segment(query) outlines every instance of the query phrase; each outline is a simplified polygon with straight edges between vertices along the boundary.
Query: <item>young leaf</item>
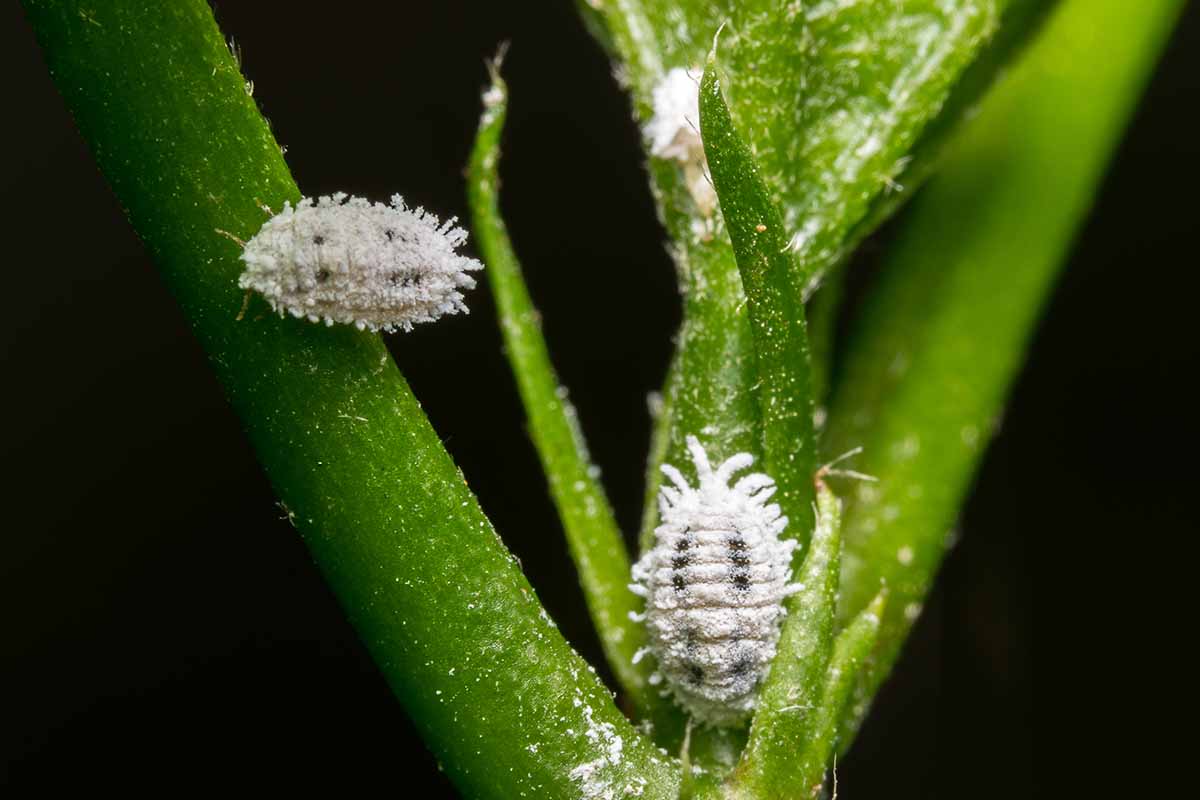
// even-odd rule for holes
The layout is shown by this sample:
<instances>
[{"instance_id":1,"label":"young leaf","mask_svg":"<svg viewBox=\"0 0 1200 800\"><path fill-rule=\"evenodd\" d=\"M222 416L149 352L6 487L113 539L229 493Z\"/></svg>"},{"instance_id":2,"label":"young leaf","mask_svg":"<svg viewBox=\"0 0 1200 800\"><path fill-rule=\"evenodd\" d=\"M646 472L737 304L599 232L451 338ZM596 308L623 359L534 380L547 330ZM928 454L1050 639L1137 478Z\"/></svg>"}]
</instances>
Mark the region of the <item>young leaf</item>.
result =
<instances>
[{"instance_id":1,"label":"young leaf","mask_svg":"<svg viewBox=\"0 0 1200 800\"><path fill-rule=\"evenodd\" d=\"M699 65L717 28L730 22L730 105L736 110L735 121L761 163L764 180L778 192L789 239L804 269L809 290L848 252L847 239L907 164L907 157L928 124L939 116L959 78L983 50L1010 4L1031 0L906 0L888 3L842 2L795 3L683 0L584 0L585 14L602 19L611 35L608 39L625 64L640 115L652 109L652 90L667 69Z\"/></svg>"},{"instance_id":2,"label":"young leaf","mask_svg":"<svg viewBox=\"0 0 1200 800\"><path fill-rule=\"evenodd\" d=\"M832 400L824 452L836 453L861 444L866 449L859 467L881 481L861 487L846 506L841 616L846 621L868 604L883 579L892 593L875 654L860 687L851 729L896 657L949 541L952 527L1040 309L1142 86L1183 3L1167 0L1131 4L1121 0L1068 0L1047 23L1044 31L1005 83L1000 85L947 159L946 168L917 199L850 339L845 368Z\"/></svg>"},{"instance_id":3,"label":"young leaf","mask_svg":"<svg viewBox=\"0 0 1200 800\"><path fill-rule=\"evenodd\" d=\"M589 609L615 677L625 689L638 696L646 694L648 672L633 665L633 656L645 641L644 628L629 618L642 605L628 588L631 567L621 534L607 499L595 476L577 419L554 372L539 323L539 316L529 296L500 211L498 163L507 105L507 86L499 74L500 57L491 66L491 86L483 95L484 108L469 167L468 188L474 230L497 306L507 354L529 422L529 427L561 519Z\"/></svg>"},{"instance_id":4,"label":"young leaf","mask_svg":"<svg viewBox=\"0 0 1200 800\"><path fill-rule=\"evenodd\" d=\"M995 31L1005 0L907 0L897 3L821 3L807 8L807 39L813 43L806 65L805 93L799 98L804 124L784 159L792 168L781 176L785 222L792 235L790 244L807 271L810 288L845 254L848 232L865 217L873 200L889 187L927 123L939 114L956 82Z\"/></svg>"},{"instance_id":5,"label":"young leaf","mask_svg":"<svg viewBox=\"0 0 1200 800\"><path fill-rule=\"evenodd\" d=\"M786 797L806 795L811 783L811 768L806 772L796 757L797 751L806 752L820 732L818 722L823 719L828 667L834 650L834 622L837 597L841 540L840 502L822 482L817 489L817 521L805 559L795 579L801 588L790 599L785 623L772 668L762 689L746 749L731 782L736 788L734 794L755 797Z\"/></svg>"},{"instance_id":6,"label":"young leaf","mask_svg":"<svg viewBox=\"0 0 1200 800\"><path fill-rule=\"evenodd\" d=\"M1063 0L1008 0L1000 5L1001 15L997 32L980 51L976 59L964 72L952 90L941 112L927 124L909 157L905 159L901 172L893 178L887 190L876 198L867 216L855 226L849 237L851 249L897 211L934 172L940 164L944 151L961 126L977 111L980 101L1009 64L1013 62L1035 38L1042 25Z\"/></svg>"},{"instance_id":7,"label":"young leaf","mask_svg":"<svg viewBox=\"0 0 1200 800\"><path fill-rule=\"evenodd\" d=\"M780 487L779 503L791 522L791 533L803 543L811 526L812 478L816 470L809 379L809 359L801 283L787 248L787 238L780 217L749 150L736 131L723 97L713 54L705 70L700 91L700 123L707 160L720 203L722 217L731 238L747 300L753 338L765 469Z\"/></svg>"},{"instance_id":8,"label":"young leaf","mask_svg":"<svg viewBox=\"0 0 1200 800\"><path fill-rule=\"evenodd\" d=\"M792 764L795 786L814 791L821 786L826 772L839 744L839 723L850 713L854 713L855 692L860 685L861 672L876 644L880 626L886 606L887 588L880 591L872 601L838 636L830 659L820 702L811 724L809 737Z\"/></svg>"},{"instance_id":9,"label":"young leaf","mask_svg":"<svg viewBox=\"0 0 1200 800\"><path fill-rule=\"evenodd\" d=\"M1062 0L1008 0L1007 5L1001 4L1001 18L997 33L991 38L955 85L939 114L928 122L909 155L902 160L901 171L889 181L886 189L873 200L869 212L848 234L843 250L847 255L905 204L938 167L948 143L978 108L980 100L1006 68L1034 38L1044 21ZM809 334L813 368L813 395L820 419L827 399L829 374L832 370L833 342L838 311L842 301L846 260L841 260L824 271L820 290L813 295L809 304Z\"/></svg>"},{"instance_id":10,"label":"young leaf","mask_svg":"<svg viewBox=\"0 0 1200 800\"><path fill-rule=\"evenodd\" d=\"M58 0L26 0L24 6L57 84L82 134L209 356L282 502L386 679L448 774L467 797L577 797L592 789L674 798L680 778L669 761L616 710L607 691L549 621L515 561L501 543L378 337L343 326L328 328L269 313L256 301L242 321L239 249L216 229L248 238L264 221L256 200L277 208L300 195L204 0L111 0L100 4Z\"/></svg>"}]
</instances>

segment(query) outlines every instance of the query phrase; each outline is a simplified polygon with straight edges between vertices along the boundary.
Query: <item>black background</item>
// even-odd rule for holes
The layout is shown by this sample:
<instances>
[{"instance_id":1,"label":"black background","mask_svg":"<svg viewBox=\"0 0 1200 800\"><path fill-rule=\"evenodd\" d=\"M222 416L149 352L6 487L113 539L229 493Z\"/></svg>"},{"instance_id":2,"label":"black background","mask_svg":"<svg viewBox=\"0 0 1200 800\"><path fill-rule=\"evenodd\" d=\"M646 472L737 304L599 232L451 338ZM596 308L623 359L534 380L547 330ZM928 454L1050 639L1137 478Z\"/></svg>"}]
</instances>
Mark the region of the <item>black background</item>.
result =
<instances>
[{"instance_id":1,"label":"black background","mask_svg":"<svg viewBox=\"0 0 1200 800\"><path fill-rule=\"evenodd\" d=\"M0 786L168 792L183 788L358 791L377 787L421 797L453 796L285 521L195 342L76 135L17 6L9 4L0 47L12 114L5 125L6 299L0 334L5 363L3 535L0 539ZM1186 16L1126 138L1040 329L932 600L856 748L838 769L841 797L1028 796L1038 793L1033 710L1034 597L1060 582L1059 555L1120 547L1130 531L1187 529L1185 473L1169 468L1179 439L1195 435L1196 421L1179 379L1195 366L1196 337L1187 322L1196 287L1194 242L1200 13ZM465 213L462 175L485 78L484 61L505 38L513 42L506 73L513 93L503 172L505 211L558 368L573 396L624 529L636 528L648 429L645 394L660 385L679 313L673 278L640 165L638 132L604 58L565 2L341 3L309 12L300 3L218 2L218 20L242 47L245 70L306 194L343 190L381 200L394 192L444 214ZM389 340L394 353L444 440L565 635L596 665L601 662L504 360L488 291L484 285L469 296L472 313ZM1059 640L1062 619L1039 613L1037 635ZM859 255L860 276L887 241L886 230Z\"/></svg>"}]
</instances>

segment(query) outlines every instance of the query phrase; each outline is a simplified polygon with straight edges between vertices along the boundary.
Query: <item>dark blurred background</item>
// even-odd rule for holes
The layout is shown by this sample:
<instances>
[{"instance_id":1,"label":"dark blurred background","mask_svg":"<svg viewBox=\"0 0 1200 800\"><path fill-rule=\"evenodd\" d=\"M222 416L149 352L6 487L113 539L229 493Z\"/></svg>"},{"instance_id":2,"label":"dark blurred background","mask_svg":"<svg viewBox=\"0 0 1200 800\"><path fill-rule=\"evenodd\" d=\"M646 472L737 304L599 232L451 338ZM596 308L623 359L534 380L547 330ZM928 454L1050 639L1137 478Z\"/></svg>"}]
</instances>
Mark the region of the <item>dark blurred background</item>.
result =
<instances>
[{"instance_id":1,"label":"dark blurred background","mask_svg":"<svg viewBox=\"0 0 1200 800\"><path fill-rule=\"evenodd\" d=\"M0 786L48 793L51 789L349 791L379 787L430 797L453 796L283 517L202 354L98 173L52 85L18 6L7 4L0 53L8 83L4 192L9 199L6 310L0 329L5 368L3 534L0 547ZM1195 435L1196 415L1176 383L1196 366L1196 335L1185 326L1197 287L1193 238L1200 96L1200 12L1187 13L1129 131L1042 324L934 595L855 749L838 769L842 797L1016 797L1038 795L1045 742L1034 734L1034 615L1047 586L1060 582L1057 555L1118 547L1130 531L1189 529L1183 471L1168 470L1180 438ZM465 214L462 176L485 78L484 60L506 39L512 102L503 166L505 211L561 375L570 389L624 529L636 528L648 431L646 393L660 386L679 312L673 277L641 168L638 132L604 57L566 2L340 3L317 12L295 3L217 2L218 21L242 48L245 70L306 194L343 190L381 200L394 192L443 214ZM565 635L596 665L602 661L524 425L485 285L470 294L471 314L391 338L391 347L436 427ZM885 229L858 257L857 274L866 276L889 235ZM1059 642L1060 619L1038 614L1038 640ZM1154 469L1153 492L1129 492L1131 475Z\"/></svg>"}]
</instances>

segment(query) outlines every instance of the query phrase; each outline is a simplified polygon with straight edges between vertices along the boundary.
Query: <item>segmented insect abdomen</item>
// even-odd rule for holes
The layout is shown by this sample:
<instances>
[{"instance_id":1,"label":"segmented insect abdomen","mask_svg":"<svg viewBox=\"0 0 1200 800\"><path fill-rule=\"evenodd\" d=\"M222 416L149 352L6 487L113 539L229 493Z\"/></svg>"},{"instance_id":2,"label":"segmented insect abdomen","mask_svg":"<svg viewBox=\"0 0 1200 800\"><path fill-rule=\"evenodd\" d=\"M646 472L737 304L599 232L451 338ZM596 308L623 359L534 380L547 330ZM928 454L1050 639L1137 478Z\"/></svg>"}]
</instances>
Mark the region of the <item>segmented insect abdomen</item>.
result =
<instances>
[{"instance_id":1,"label":"segmented insect abdomen","mask_svg":"<svg viewBox=\"0 0 1200 800\"><path fill-rule=\"evenodd\" d=\"M271 217L245 246L241 257L246 266L238 285L259 292L277 312L329 323L353 324L368 330L409 330L416 324L432 321L443 315L468 311L461 293L476 285L468 273L483 268L479 262L456 252L468 236L450 220L444 223L421 209L409 209L397 194L389 206L340 193L315 199L306 198Z\"/></svg>"},{"instance_id":2,"label":"segmented insect abdomen","mask_svg":"<svg viewBox=\"0 0 1200 800\"><path fill-rule=\"evenodd\" d=\"M664 486L660 498L662 524L655 530L656 543L633 568L634 590L645 596L650 650L676 699L697 719L717 726L740 722L754 706L758 687L768 670L778 641L784 598L790 593L791 557L796 542L778 538L788 522L777 505L766 502L775 491L773 480L762 474L750 474L729 487L731 475L751 465L749 454L737 454L712 471L702 446L691 436L688 441L700 485L693 489L674 467L663 466L674 486Z\"/></svg>"}]
</instances>

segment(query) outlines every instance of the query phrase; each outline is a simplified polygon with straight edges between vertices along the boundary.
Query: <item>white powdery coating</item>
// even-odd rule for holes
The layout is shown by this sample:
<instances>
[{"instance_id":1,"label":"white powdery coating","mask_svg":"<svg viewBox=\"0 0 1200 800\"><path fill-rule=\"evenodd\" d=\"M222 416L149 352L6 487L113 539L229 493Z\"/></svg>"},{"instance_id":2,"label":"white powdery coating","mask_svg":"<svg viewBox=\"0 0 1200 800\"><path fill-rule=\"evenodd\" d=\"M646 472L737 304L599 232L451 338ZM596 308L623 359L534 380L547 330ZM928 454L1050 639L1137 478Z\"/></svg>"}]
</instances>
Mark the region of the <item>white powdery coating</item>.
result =
<instances>
[{"instance_id":1,"label":"white powdery coating","mask_svg":"<svg viewBox=\"0 0 1200 800\"><path fill-rule=\"evenodd\" d=\"M576 765L568 775L578 785L581 800L616 800L620 798L642 796L645 782L636 777L631 781L622 769L624 741L611 723L596 721L591 707L578 698L574 700L576 707L582 707L585 725L583 734L594 748L600 748L602 753L597 759Z\"/></svg>"},{"instance_id":2,"label":"white powdery coating","mask_svg":"<svg viewBox=\"0 0 1200 800\"><path fill-rule=\"evenodd\" d=\"M766 474L752 473L729 485L734 474L752 465L753 457L745 453L734 455L713 471L705 451L694 436L686 439L697 472L698 486L693 488L676 468L666 464L661 468L675 486L663 485L659 499L662 523L655 531L656 543L633 567L633 590L646 598L646 620L650 649L678 702L699 721L717 726L737 724L754 708L759 684L767 673L776 651L785 598L797 588L790 583L792 554L798 543L778 538L788 523L777 505L766 502L775 493L775 482Z\"/></svg>"},{"instance_id":3,"label":"white powdery coating","mask_svg":"<svg viewBox=\"0 0 1200 800\"><path fill-rule=\"evenodd\" d=\"M475 287L475 281L466 273L483 267L479 262L456 252L468 236L452 219L444 223L421 209L408 209L398 194L386 205L341 194L303 199L294 207L286 202L282 211L269 219L245 247L241 255L246 267L238 285L261 293L276 311L328 324L343 323L374 331L410 330L414 324L435 320L445 314L467 311L461 291Z\"/></svg>"},{"instance_id":4,"label":"white powdery coating","mask_svg":"<svg viewBox=\"0 0 1200 800\"><path fill-rule=\"evenodd\" d=\"M645 126L645 134L650 141L650 151L653 156L685 163L705 158L699 128L699 79L690 74L688 70L676 67L670 70L653 90L652 95L654 115Z\"/></svg>"},{"instance_id":5,"label":"white powdery coating","mask_svg":"<svg viewBox=\"0 0 1200 800\"><path fill-rule=\"evenodd\" d=\"M717 198L707 174L707 165L699 127L699 69L693 73L683 68L676 67L668 71L652 91L653 115L644 127L644 133L650 144L650 154L655 157L675 161L683 166L687 188L702 215L710 216L716 208Z\"/></svg>"}]
</instances>

